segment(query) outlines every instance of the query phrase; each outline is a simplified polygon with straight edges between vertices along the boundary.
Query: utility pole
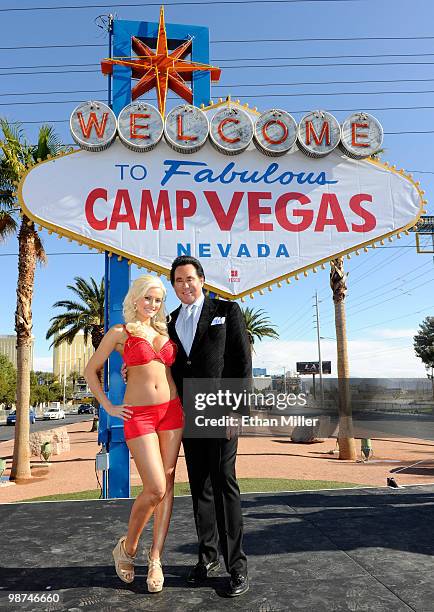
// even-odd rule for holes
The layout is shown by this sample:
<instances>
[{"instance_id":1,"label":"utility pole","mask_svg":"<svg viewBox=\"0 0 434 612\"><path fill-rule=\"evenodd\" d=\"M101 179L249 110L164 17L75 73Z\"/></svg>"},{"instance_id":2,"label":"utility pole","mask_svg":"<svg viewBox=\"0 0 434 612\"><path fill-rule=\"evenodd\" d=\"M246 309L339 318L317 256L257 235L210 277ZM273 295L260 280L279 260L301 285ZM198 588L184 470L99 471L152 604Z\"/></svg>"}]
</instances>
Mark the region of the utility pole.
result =
<instances>
[{"instance_id":1,"label":"utility pole","mask_svg":"<svg viewBox=\"0 0 434 612\"><path fill-rule=\"evenodd\" d=\"M319 305L318 294L316 290L315 295L315 302L316 324L317 333L318 355L319 366L320 388L320 404L322 410L324 407L324 394L323 381L322 366L321 347L320 328Z\"/></svg>"},{"instance_id":2,"label":"utility pole","mask_svg":"<svg viewBox=\"0 0 434 612\"><path fill-rule=\"evenodd\" d=\"M113 57L112 56L113 38L113 24L114 18L113 14L108 14L108 21L107 25L109 41L109 58ZM112 76L110 73L108 76L108 106L112 109Z\"/></svg>"},{"instance_id":3,"label":"utility pole","mask_svg":"<svg viewBox=\"0 0 434 612\"><path fill-rule=\"evenodd\" d=\"M111 58L112 57L113 43L113 24L115 18L113 14L103 14L96 17L94 21L97 27L108 33L108 57ZM108 77L107 104L112 109L112 80L113 76L109 72Z\"/></svg>"}]
</instances>

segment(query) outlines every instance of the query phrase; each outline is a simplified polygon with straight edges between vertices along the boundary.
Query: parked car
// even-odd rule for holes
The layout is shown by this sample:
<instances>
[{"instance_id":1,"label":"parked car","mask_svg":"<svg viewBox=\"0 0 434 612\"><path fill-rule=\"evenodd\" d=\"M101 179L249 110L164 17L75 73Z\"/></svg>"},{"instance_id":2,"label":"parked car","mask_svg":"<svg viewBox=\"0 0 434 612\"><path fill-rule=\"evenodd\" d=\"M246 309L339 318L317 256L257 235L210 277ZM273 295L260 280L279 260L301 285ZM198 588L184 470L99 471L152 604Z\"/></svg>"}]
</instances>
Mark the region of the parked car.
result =
<instances>
[{"instance_id":1,"label":"parked car","mask_svg":"<svg viewBox=\"0 0 434 612\"><path fill-rule=\"evenodd\" d=\"M16 411L13 411L8 415L6 424L9 425L15 425L16 423ZM32 408L31 410L30 408L29 416L30 420L30 424L34 424L36 420L36 415Z\"/></svg>"},{"instance_id":2,"label":"parked car","mask_svg":"<svg viewBox=\"0 0 434 612\"><path fill-rule=\"evenodd\" d=\"M78 409L78 414L92 414L94 413L94 409L92 405L88 404L81 404Z\"/></svg>"},{"instance_id":3,"label":"parked car","mask_svg":"<svg viewBox=\"0 0 434 612\"><path fill-rule=\"evenodd\" d=\"M63 409L55 407L51 408L50 408L43 413L43 419L46 420L61 419L65 419L65 413Z\"/></svg>"}]
</instances>

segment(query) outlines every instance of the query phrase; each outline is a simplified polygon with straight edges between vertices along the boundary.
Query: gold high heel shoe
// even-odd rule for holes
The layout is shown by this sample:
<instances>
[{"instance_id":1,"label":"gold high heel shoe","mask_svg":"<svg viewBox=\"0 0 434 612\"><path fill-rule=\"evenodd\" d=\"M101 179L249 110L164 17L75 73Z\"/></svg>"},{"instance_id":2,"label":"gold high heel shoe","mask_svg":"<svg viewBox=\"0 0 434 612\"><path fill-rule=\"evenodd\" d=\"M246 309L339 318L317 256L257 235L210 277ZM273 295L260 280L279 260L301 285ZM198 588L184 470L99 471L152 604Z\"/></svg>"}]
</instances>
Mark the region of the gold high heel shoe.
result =
<instances>
[{"instance_id":1,"label":"gold high heel shoe","mask_svg":"<svg viewBox=\"0 0 434 612\"><path fill-rule=\"evenodd\" d=\"M118 576L124 583L132 583L135 577L134 566L136 555L132 556L127 553L125 549L125 544L126 536L122 536L119 540L112 552L113 557L115 564L115 569Z\"/></svg>"},{"instance_id":2,"label":"gold high heel shoe","mask_svg":"<svg viewBox=\"0 0 434 612\"><path fill-rule=\"evenodd\" d=\"M161 592L163 587L164 580L164 576L162 570L162 565L160 559L151 559L149 550L148 555L148 569L147 584L149 593L154 593ZM161 578L150 578L150 573L155 570L160 570Z\"/></svg>"}]
</instances>

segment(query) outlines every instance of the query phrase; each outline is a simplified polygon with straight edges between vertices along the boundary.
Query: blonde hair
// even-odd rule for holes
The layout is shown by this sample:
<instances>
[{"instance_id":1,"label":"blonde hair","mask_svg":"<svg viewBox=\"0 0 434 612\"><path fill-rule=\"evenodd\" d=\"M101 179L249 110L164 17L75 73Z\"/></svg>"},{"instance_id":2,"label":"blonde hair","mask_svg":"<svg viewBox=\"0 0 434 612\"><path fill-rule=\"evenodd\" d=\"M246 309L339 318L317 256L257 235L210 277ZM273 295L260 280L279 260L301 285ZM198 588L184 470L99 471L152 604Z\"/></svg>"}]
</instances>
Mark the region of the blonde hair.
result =
<instances>
[{"instance_id":1,"label":"blonde hair","mask_svg":"<svg viewBox=\"0 0 434 612\"><path fill-rule=\"evenodd\" d=\"M166 311L164 306L164 302L166 295L166 290L160 278L150 275L143 275L134 280L123 302L123 314L126 325L126 329L133 335L142 337L146 337L146 333L141 322L137 318L137 312L135 306L135 302L146 295L151 288L155 288L160 289L163 293L163 302L160 309L155 316L151 318L150 324L152 328L160 334L168 336L166 317Z\"/></svg>"}]
</instances>

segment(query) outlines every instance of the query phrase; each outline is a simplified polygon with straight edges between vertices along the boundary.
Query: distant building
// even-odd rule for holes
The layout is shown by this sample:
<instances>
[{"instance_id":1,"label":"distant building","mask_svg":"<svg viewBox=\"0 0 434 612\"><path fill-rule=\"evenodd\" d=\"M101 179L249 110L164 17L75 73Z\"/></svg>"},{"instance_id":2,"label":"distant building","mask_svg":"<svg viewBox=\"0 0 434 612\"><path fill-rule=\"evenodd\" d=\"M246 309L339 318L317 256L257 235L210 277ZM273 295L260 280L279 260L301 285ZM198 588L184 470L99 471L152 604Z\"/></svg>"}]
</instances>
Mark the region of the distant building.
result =
<instances>
[{"instance_id":1,"label":"distant building","mask_svg":"<svg viewBox=\"0 0 434 612\"><path fill-rule=\"evenodd\" d=\"M258 376L260 377L253 376L253 384L254 390L260 392L268 389L271 390L272 388L272 378L269 376Z\"/></svg>"},{"instance_id":2,"label":"distant building","mask_svg":"<svg viewBox=\"0 0 434 612\"><path fill-rule=\"evenodd\" d=\"M261 376L266 376L267 374L266 368L253 368L252 371L252 373L254 377Z\"/></svg>"},{"instance_id":3,"label":"distant building","mask_svg":"<svg viewBox=\"0 0 434 612\"><path fill-rule=\"evenodd\" d=\"M58 347L54 347L53 352L53 373L58 379L63 378L64 374L68 377L71 372L76 372L79 376L83 375L84 369L94 350L90 341L85 344L84 339L84 334L81 330L75 337L72 343L62 342Z\"/></svg>"},{"instance_id":4,"label":"distant building","mask_svg":"<svg viewBox=\"0 0 434 612\"><path fill-rule=\"evenodd\" d=\"M0 354L5 355L14 366L16 369L17 365L16 337L14 333L9 335L0 335ZM32 371L33 369L33 356L34 338L32 338L31 350L30 359L30 365Z\"/></svg>"},{"instance_id":5,"label":"distant building","mask_svg":"<svg viewBox=\"0 0 434 612\"><path fill-rule=\"evenodd\" d=\"M79 377L75 382L73 389L73 403L82 403L83 401L87 402L93 397L90 391L86 381L84 377Z\"/></svg>"},{"instance_id":6,"label":"distant building","mask_svg":"<svg viewBox=\"0 0 434 612\"><path fill-rule=\"evenodd\" d=\"M272 375L272 389L278 392L294 393L297 394L303 390L302 380L299 376L294 374L290 372L286 372L285 377L282 375Z\"/></svg>"}]
</instances>

